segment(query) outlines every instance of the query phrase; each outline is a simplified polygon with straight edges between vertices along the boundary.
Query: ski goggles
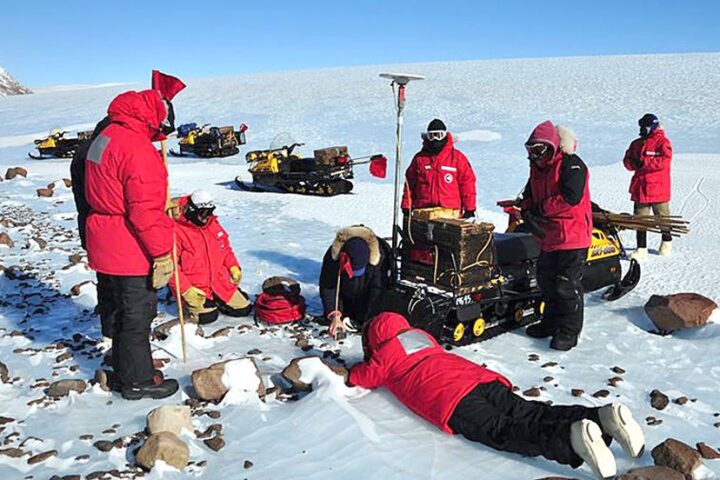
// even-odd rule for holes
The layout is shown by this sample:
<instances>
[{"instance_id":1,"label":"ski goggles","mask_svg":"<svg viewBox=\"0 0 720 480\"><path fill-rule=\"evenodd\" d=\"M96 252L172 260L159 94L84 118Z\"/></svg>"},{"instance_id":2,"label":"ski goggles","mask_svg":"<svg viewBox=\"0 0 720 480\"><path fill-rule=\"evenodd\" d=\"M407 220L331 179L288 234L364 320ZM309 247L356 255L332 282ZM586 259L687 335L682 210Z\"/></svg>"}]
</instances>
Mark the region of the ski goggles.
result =
<instances>
[{"instance_id":1,"label":"ski goggles","mask_svg":"<svg viewBox=\"0 0 720 480\"><path fill-rule=\"evenodd\" d=\"M544 143L535 143L531 144L526 144L525 146L528 153L528 158L531 160L538 160L544 157L548 154L549 150L549 146Z\"/></svg>"},{"instance_id":2,"label":"ski goggles","mask_svg":"<svg viewBox=\"0 0 720 480\"><path fill-rule=\"evenodd\" d=\"M430 141L440 141L446 138L447 135L447 131L441 130L434 130L430 131L425 132L425 138Z\"/></svg>"}]
</instances>

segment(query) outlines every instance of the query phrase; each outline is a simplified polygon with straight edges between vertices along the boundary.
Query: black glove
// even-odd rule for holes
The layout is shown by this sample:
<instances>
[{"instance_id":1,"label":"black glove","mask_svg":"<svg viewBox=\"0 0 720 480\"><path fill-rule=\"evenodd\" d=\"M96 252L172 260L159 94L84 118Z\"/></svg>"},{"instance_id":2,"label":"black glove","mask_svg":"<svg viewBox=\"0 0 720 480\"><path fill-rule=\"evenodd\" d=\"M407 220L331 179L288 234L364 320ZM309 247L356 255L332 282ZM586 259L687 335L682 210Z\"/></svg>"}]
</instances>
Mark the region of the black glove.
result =
<instances>
[{"instance_id":1,"label":"black glove","mask_svg":"<svg viewBox=\"0 0 720 480\"><path fill-rule=\"evenodd\" d=\"M410 209L404 208L402 210L403 215L406 217L410 215Z\"/></svg>"},{"instance_id":2,"label":"black glove","mask_svg":"<svg viewBox=\"0 0 720 480\"><path fill-rule=\"evenodd\" d=\"M470 219L475 217L475 210L466 210L463 214L463 219Z\"/></svg>"},{"instance_id":3,"label":"black glove","mask_svg":"<svg viewBox=\"0 0 720 480\"><path fill-rule=\"evenodd\" d=\"M641 159L637 157L633 157L631 160L632 165L637 169L639 169L643 167L643 163Z\"/></svg>"}]
</instances>

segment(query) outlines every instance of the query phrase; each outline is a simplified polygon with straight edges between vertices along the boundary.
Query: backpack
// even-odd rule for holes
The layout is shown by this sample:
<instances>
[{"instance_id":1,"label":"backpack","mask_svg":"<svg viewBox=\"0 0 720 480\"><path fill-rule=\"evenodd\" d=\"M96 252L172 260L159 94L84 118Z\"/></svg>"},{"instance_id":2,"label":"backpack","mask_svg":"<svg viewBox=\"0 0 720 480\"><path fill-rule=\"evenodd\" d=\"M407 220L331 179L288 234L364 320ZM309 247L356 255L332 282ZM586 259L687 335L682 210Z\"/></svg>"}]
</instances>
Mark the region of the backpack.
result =
<instances>
[{"instance_id":1,"label":"backpack","mask_svg":"<svg viewBox=\"0 0 720 480\"><path fill-rule=\"evenodd\" d=\"M78 215L77 220L80 239L82 248L86 250L86 240L85 227L87 219L91 209L85 195L85 162L88 151L92 143L99 134L111 123L109 117L105 117L96 126L91 136L80 141L74 154L70 166L72 190Z\"/></svg>"},{"instance_id":2,"label":"backpack","mask_svg":"<svg viewBox=\"0 0 720 480\"><path fill-rule=\"evenodd\" d=\"M276 324L288 323L298 321L304 318L306 306L304 297L300 293L300 286L297 281L286 277L270 277L264 281L262 287L263 291L258 297L255 303L255 317L256 321L262 321L267 323Z\"/></svg>"}]
</instances>

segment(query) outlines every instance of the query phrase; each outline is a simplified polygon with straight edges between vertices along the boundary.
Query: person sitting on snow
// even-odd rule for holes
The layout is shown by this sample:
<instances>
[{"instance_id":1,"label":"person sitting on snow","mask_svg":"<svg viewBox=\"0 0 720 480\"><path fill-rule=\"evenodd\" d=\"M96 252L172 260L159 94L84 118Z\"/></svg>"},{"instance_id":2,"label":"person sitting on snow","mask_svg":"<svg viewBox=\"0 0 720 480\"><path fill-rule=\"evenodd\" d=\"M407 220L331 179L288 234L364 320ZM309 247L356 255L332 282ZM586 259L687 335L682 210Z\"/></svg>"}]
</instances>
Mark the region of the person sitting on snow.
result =
<instances>
[{"instance_id":1,"label":"person sitting on snow","mask_svg":"<svg viewBox=\"0 0 720 480\"><path fill-rule=\"evenodd\" d=\"M190 316L190 321L202 324L211 323L218 319L219 313L234 317L240 317L248 315L252 307L246 294L239 289L242 278L242 270L230 244L229 237L214 214L215 206L212 198L208 192L200 190L177 200L176 235L180 290L183 303ZM174 282L170 282L171 288L176 295Z\"/></svg>"},{"instance_id":2,"label":"person sitting on snow","mask_svg":"<svg viewBox=\"0 0 720 480\"><path fill-rule=\"evenodd\" d=\"M330 323L329 335L335 336L338 331L346 331L355 332L380 311L384 292L389 276L387 257L383 251L382 242L370 228L361 225L348 227L338 231L335 239L324 256L319 282L320 295L323 305L324 315Z\"/></svg>"},{"instance_id":3,"label":"person sitting on snow","mask_svg":"<svg viewBox=\"0 0 720 480\"><path fill-rule=\"evenodd\" d=\"M670 214L672 145L670 141L665 135L664 129L655 115L648 113L638 120L640 128L640 138L633 140L625 154L623 162L625 168L633 172L629 192L634 203L634 215L650 216L651 212L656 216L669 216ZM637 231L637 249L630 257L638 260L647 257L647 231ZM658 251L660 255L667 255L671 254L672 238L670 232L662 232L662 242Z\"/></svg>"},{"instance_id":4,"label":"person sitting on snow","mask_svg":"<svg viewBox=\"0 0 720 480\"><path fill-rule=\"evenodd\" d=\"M454 146L453 138L442 120L434 119L429 124L426 132L422 134L423 147L414 157L406 171L406 181L401 206L406 215L413 209L439 207L457 211L462 218L474 218L476 207L476 176L466 156Z\"/></svg>"},{"instance_id":5,"label":"person sitting on snow","mask_svg":"<svg viewBox=\"0 0 720 480\"><path fill-rule=\"evenodd\" d=\"M618 441L628 455L637 459L643 452L645 441L643 431L626 406L615 403L600 407L547 405L541 402L525 400L512 392L510 381L500 374L447 351L426 331L411 328L407 320L398 313L382 312L369 323L363 334L364 361L352 366L347 382L351 385L370 389L385 387L406 407L449 434L459 434L498 450L512 452L527 456L540 456L576 468L586 462L600 478L612 478L616 473L615 458L608 447L613 438Z\"/></svg>"}]
</instances>

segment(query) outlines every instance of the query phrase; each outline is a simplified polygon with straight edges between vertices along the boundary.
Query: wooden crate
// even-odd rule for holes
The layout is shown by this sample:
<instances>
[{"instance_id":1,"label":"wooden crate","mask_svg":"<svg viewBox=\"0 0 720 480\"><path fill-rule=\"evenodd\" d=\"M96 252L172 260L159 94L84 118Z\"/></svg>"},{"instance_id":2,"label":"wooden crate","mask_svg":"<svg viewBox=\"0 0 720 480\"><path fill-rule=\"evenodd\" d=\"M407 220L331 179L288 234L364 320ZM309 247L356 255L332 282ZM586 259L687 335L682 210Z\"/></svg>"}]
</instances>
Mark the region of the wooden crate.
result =
<instances>
[{"instance_id":1,"label":"wooden crate","mask_svg":"<svg viewBox=\"0 0 720 480\"><path fill-rule=\"evenodd\" d=\"M467 289L487 283L492 277L494 264L492 238L494 225L487 223L472 223L457 219L444 218L427 221L413 220L410 228L411 236L405 240L402 255L401 273L403 278L412 281L421 281L432 285L455 289Z\"/></svg>"},{"instance_id":2,"label":"wooden crate","mask_svg":"<svg viewBox=\"0 0 720 480\"><path fill-rule=\"evenodd\" d=\"M333 165L336 158L341 156L348 157L348 148L345 146L334 146L336 147L331 147L320 149L314 151L314 157L317 164L322 165Z\"/></svg>"}]
</instances>

